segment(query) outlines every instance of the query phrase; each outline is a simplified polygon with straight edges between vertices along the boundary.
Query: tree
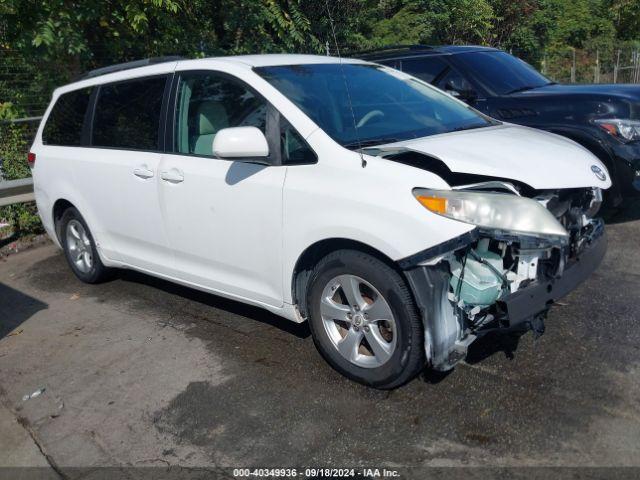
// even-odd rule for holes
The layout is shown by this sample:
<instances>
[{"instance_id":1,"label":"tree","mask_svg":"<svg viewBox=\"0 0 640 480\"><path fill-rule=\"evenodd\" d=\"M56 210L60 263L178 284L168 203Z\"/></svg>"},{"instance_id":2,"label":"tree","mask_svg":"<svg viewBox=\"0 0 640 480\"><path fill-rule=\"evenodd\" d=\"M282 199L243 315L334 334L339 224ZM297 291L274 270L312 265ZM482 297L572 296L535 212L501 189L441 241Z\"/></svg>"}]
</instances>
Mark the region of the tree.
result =
<instances>
[{"instance_id":1,"label":"tree","mask_svg":"<svg viewBox=\"0 0 640 480\"><path fill-rule=\"evenodd\" d=\"M301 0L214 0L129 0L125 1L103 0L2 0L3 9L2 29L4 33L2 47L20 50L26 56L49 62L52 68L58 67L61 73L72 76L87 68L139 58L177 53L188 56L302 49L309 51L320 51L322 46L312 32L310 20L304 14Z\"/></svg>"},{"instance_id":2,"label":"tree","mask_svg":"<svg viewBox=\"0 0 640 480\"><path fill-rule=\"evenodd\" d=\"M484 44L490 41L492 22L494 15L492 7L487 0L385 0L376 7L375 14L369 17L370 27L352 36L359 46L368 48L392 44L442 44L473 43Z\"/></svg>"},{"instance_id":3,"label":"tree","mask_svg":"<svg viewBox=\"0 0 640 480\"><path fill-rule=\"evenodd\" d=\"M532 16L539 8L539 0L492 0L491 3L494 13L494 17L492 23L492 34L490 44L496 47L510 49L519 44L518 39L522 38L524 33L529 27Z\"/></svg>"},{"instance_id":4,"label":"tree","mask_svg":"<svg viewBox=\"0 0 640 480\"><path fill-rule=\"evenodd\" d=\"M637 0L610 0L605 3L607 11L611 12L616 29L617 37L622 40L640 41L640 2Z\"/></svg>"}]
</instances>

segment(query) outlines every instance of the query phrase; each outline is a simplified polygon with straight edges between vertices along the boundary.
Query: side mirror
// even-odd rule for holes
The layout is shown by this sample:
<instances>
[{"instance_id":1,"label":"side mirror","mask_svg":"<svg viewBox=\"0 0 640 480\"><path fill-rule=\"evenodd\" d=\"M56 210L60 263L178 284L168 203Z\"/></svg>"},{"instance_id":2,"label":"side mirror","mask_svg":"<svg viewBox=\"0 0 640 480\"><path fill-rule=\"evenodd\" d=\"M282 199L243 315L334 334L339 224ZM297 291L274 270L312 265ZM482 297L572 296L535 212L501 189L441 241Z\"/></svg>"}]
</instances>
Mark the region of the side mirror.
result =
<instances>
[{"instance_id":1,"label":"side mirror","mask_svg":"<svg viewBox=\"0 0 640 480\"><path fill-rule=\"evenodd\" d=\"M474 90L463 90L465 91L459 92L459 94L461 99L467 102L473 102L478 99L478 95L476 91Z\"/></svg>"},{"instance_id":2,"label":"side mirror","mask_svg":"<svg viewBox=\"0 0 640 480\"><path fill-rule=\"evenodd\" d=\"M246 127L235 127L222 129L217 132L213 140L212 150L214 155L220 158L227 159L256 159L258 158L263 159L269 156L269 149L267 141L264 134L257 127L248 126Z\"/></svg>"},{"instance_id":3,"label":"side mirror","mask_svg":"<svg viewBox=\"0 0 640 480\"><path fill-rule=\"evenodd\" d=\"M445 85L445 91L452 96L462 101L469 102L473 101L477 99L477 94L474 90L466 89L457 89L449 85Z\"/></svg>"}]
</instances>

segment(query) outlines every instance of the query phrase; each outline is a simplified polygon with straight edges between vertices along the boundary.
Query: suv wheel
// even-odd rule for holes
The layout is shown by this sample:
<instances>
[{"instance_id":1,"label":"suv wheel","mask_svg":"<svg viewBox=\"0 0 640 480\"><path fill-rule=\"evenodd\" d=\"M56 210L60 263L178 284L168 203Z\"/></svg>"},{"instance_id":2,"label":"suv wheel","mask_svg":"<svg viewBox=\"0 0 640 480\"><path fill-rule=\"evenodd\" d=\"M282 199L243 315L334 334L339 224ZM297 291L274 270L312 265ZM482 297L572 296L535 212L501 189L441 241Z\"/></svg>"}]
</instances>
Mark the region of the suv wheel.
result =
<instances>
[{"instance_id":1,"label":"suv wheel","mask_svg":"<svg viewBox=\"0 0 640 480\"><path fill-rule=\"evenodd\" d=\"M111 272L101 261L97 252L93 238L87 225L77 209L71 207L66 210L59 221L60 240L67 260L75 275L82 281L88 283L99 283L109 278Z\"/></svg>"},{"instance_id":2,"label":"suv wheel","mask_svg":"<svg viewBox=\"0 0 640 480\"><path fill-rule=\"evenodd\" d=\"M383 389L394 388L413 378L424 366L423 327L410 293L402 277L394 269L371 255L353 250L339 250L328 255L319 262L310 276L307 300L310 312L310 326L316 346L328 363L345 376L364 384Z\"/></svg>"}]
</instances>

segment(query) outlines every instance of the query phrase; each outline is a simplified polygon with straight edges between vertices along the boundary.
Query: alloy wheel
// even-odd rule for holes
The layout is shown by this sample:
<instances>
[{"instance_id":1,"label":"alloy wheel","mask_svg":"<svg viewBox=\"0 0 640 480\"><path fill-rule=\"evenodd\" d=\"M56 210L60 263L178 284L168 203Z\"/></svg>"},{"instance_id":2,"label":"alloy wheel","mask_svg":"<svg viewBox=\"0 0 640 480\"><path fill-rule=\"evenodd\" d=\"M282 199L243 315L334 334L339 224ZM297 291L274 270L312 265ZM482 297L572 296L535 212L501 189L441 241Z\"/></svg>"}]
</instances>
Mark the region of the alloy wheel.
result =
<instances>
[{"instance_id":1,"label":"alloy wheel","mask_svg":"<svg viewBox=\"0 0 640 480\"><path fill-rule=\"evenodd\" d=\"M93 259L91 241L88 236L84 227L78 220L73 219L68 222L66 229L66 243L69 255L71 260L79 271L83 273L87 273L93 268Z\"/></svg>"},{"instance_id":2,"label":"alloy wheel","mask_svg":"<svg viewBox=\"0 0 640 480\"><path fill-rule=\"evenodd\" d=\"M397 340L396 322L388 303L376 288L365 280L354 275L344 274L336 277L327 283L322 292L320 310L323 324L326 332L333 345L342 356L350 362L360 367L367 368L379 367L388 361L395 351Z\"/></svg>"}]
</instances>

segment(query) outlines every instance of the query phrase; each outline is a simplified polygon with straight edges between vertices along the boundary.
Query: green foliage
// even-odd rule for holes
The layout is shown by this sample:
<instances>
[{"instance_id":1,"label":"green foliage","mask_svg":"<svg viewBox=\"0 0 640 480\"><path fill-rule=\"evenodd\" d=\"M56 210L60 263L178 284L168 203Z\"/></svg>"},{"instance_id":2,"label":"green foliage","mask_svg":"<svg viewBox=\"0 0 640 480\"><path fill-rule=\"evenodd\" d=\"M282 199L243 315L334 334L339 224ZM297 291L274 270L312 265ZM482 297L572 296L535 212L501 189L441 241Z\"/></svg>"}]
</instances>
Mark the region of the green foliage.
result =
<instances>
[{"instance_id":1,"label":"green foliage","mask_svg":"<svg viewBox=\"0 0 640 480\"><path fill-rule=\"evenodd\" d=\"M352 40L359 48L372 48L392 44L489 43L491 36L492 21L494 17L493 7L485 0L404 0L392 1L388 0L383 2L377 10L378 15L370 19L371 27L366 31L352 36Z\"/></svg>"},{"instance_id":2,"label":"green foliage","mask_svg":"<svg viewBox=\"0 0 640 480\"><path fill-rule=\"evenodd\" d=\"M26 161L27 137L24 126L5 124L0 126L0 156L3 160L2 169L2 177L7 180L24 178L30 176L30 171ZM13 226L14 231L19 234L39 233L43 230L34 203L30 204L22 204L0 207L0 220L8 220Z\"/></svg>"},{"instance_id":3,"label":"green foliage","mask_svg":"<svg viewBox=\"0 0 640 480\"><path fill-rule=\"evenodd\" d=\"M13 102L8 101L4 102L5 103L0 102L0 121L15 118L17 117L17 113L16 108Z\"/></svg>"},{"instance_id":4,"label":"green foliage","mask_svg":"<svg viewBox=\"0 0 640 480\"><path fill-rule=\"evenodd\" d=\"M610 0L605 3L605 7L610 13L616 28L618 38L622 40L638 40L640 35L640 2L637 0Z\"/></svg>"},{"instance_id":5,"label":"green foliage","mask_svg":"<svg viewBox=\"0 0 640 480\"><path fill-rule=\"evenodd\" d=\"M19 179L31 176L29 168L26 161L26 151L28 147L26 137L25 128L19 125L5 124L0 126L0 156L3 160L2 167L2 177L6 180Z\"/></svg>"},{"instance_id":6,"label":"green foliage","mask_svg":"<svg viewBox=\"0 0 640 480\"><path fill-rule=\"evenodd\" d=\"M0 120L41 114L54 87L89 69L140 58L177 54L187 57L272 52L323 53L328 47L333 55L338 47L345 52L397 44L485 44L510 51L538 67L545 62L559 66L551 73L559 78L568 78L575 49L589 51L588 59L576 54L576 67L580 79L593 74L593 60L596 51L601 65L612 70L616 49L627 47L640 48L640 0L147 0L84 0L80 2L65 0L0 0L0 63L20 72L21 83L0 76ZM18 133L1 131L0 153L6 160L7 176L28 175L24 162L27 146ZM0 212L0 217L9 211L22 228L30 228L36 218L28 207L11 207Z\"/></svg>"},{"instance_id":7,"label":"green foliage","mask_svg":"<svg viewBox=\"0 0 640 480\"><path fill-rule=\"evenodd\" d=\"M19 204L0 207L0 218L8 221L12 227L13 233L16 237L42 233L44 230L37 212L35 203Z\"/></svg>"},{"instance_id":8,"label":"green foliage","mask_svg":"<svg viewBox=\"0 0 640 480\"><path fill-rule=\"evenodd\" d=\"M71 9L67 0L1 0L12 14L5 15L3 25L9 45L41 61L49 62L51 67L58 65L66 70L67 76L72 76L85 69L143 57L173 54L192 56L207 54L291 50L320 51L322 46L312 30L310 18L305 12L307 2L300 0L269 0L247 1L226 0L204 1L170 0L130 0L119 2L105 2L101 0L86 0L74 3Z\"/></svg>"},{"instance_id":9,"label":"green foliage","mask_svg":"<svg viewBox=\"0 0 640 480\"><path fill-rule=\"evenodd\" d=\"M588 40L595 38L615 38L615 29L612 21L605 13L602 2L591 0L573 0L569 2L562 0L543 0L541 10L544 14L544 20L547 25L548 42L551 48L566 46L582 48Z\"/></svg>"},{"instance_id":10,"label":"green foliage","mask_svg":"<svg viewBox=\"0 0 640 480\"><path fill-rule=\"evenodd\" d=\"M487 44L491 42L492 30L492 23L495 18L493 7L485 0L446 0L444 4L443 12L448 12L449 17L447 23L444 27L442 39L454 44L467 43L478 44Z\"/></svg>"},{"instance_id":11,"label":"green foliage","mask_svg":"<svg viewBox=\"0 0 640 480\"><path fill-rule=\"evenodd\" d=\"M189 57L224 54L277 52L288 51L322 53L327 43L334 52L336 39L342 49L352 50L404 43L447 44L467 43L497 46L514 52L535 63L540 63L545 52L553 54L568 47L582 48L598 44L611 45L616 40L640 40L640 2L636 0L282 0L127 0L116 2L86 0L69 4L68 0L0 0L0 30L5 33L0 46L17 50L26 58L37 58L49 75L42 80L48 84L58 84L87 69L118 62L158 55L179 54ZM330 22L329 17L333 18L336 38Z\"/></svg>"},{"instance_id":12,"label":"green foliage","mask_svg":"<svg viewBox=\"0 0 640 480\"><path fill-rule=\"evenodd\" d=\"M388 45L411 44L418 44L426 42L432 37L435 25L434 25L437 15L430 12L426 13L422 11L412 2L408 2L403 5L392 15L387 18L382 18L373 25L369 34L365 37L356 38L356 42L363 48L373 48Z\"/></svg>"},{"instance_id":13,"label":"green foliage","mask_svg":"<svg viewBox=\"0 0 640 480\"><path fill-rule=\"evenodd\" d=\"M358 2L334 2L334 8L343 3L351 6L349 15L339 16L337 22L341 42L354 50L365 49L395 44L480 44L498 47L511 52L539 67L546 56L551 61L573 55L573 49L587 49L592 56L591 69L597 50L601 51L601 65L610 64L615 49L624 47L620 40L640 40L640 2L636 0L382 0L374 1L362 0ZM322 40L322 30L315 28L316 36Z\"/></svg>"}]
</instances>

